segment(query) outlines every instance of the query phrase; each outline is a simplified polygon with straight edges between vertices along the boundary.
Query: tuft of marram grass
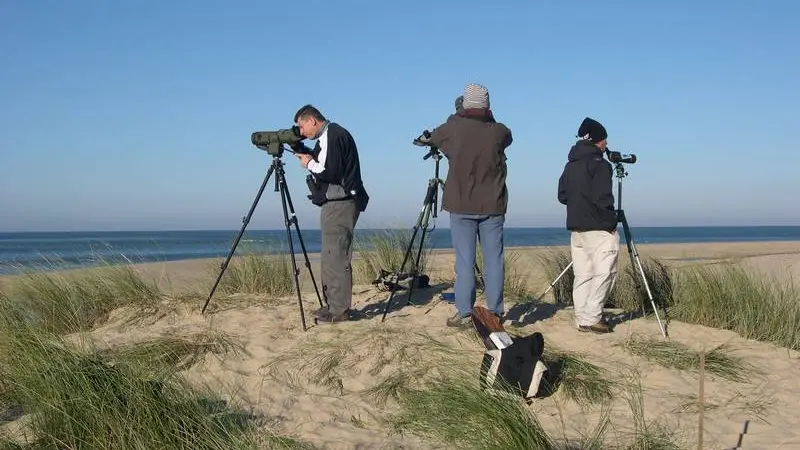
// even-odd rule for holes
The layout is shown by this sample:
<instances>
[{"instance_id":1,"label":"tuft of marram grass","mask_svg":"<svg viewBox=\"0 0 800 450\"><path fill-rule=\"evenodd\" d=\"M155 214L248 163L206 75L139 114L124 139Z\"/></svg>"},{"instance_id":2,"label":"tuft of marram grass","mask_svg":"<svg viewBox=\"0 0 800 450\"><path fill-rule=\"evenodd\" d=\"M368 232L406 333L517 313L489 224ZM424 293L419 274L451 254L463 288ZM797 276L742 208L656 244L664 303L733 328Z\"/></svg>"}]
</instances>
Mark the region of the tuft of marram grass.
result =
<instances>
[{"instance_id":1,"label":"tuft of marram grass","mask_svg":"<svg viewBox=\"0 0 800 450\"><path fill-rule=\"evenodd\" d=\"M154 448L165 449L240 449L269 448L302 448L298 442L268 434L259 437L257 418L211 396L207 393L163 372L158 377L124 361L111 362L96 354L75 349L56 336L31 329L5 330L7 350L0 358L0 376L4 381L4 401L21 407L29 417L27 434L35 440L27 444L15 444L14 448L35 449L59 449L66 448L99 449L117 448L136 449Z\"/></svg>"},{"instance_id":2,"label":"tuft of marram grass","mask_svg":"<svg viewBox=\"0 0 800 450\"><path fill-rule=\"evenodd\" d=\"M565 351L546 345L542 360L548 368L548 372L542 380L545 389L555 389L567 398L583 406L603 404L611 400L613 395L613 382L600 367L589 362L579 353Z\"/></svg>"},{"instance_id":3,"label":"tuft of marram grass","mask_svg":"<svg viewBox=\"0 0 800 450\"><path fill-rule=\"evenodd\" d=\"M399 271L404 259L414 230L398 229L396 230L383 230L371 232L365 236L358 236L354 241L355 253L352 264L352 271L355 284L371 284L379 275L382 269L390 272ZM411 252L406 262L403 272L410 273L414 271L422 232L421 228L417 233ZM426 240L423 246L417 271L422 274L426 273L428 261L432 247L430 239L426 235Z\"/></svg>"},{"instance_id":4,"label":"tuft of marram grass","mask_svg":"<svg viewBox=\"0 0 800 450\"><path fill-rule=\"evenodd\" d=\"M673 319L733 331L744 337L772 343L795 350L800 350L800 290L792 283L786 283L772 277L750 272L738 265L731 264L685 266L674 273L675 306L669 311Z\"/></svg>"},{"instance_id":5,"label":"tuft of marram grass","mask_svg":"<svg viewBox=\"0 0 800 450\"><path fill-rule=\"evenodd\" d=\"M261 294L273 297L282 297L294 293L294 278L289 254L281 252L273 253L249 251L231 259L220 281L218 288L219 292L225 294ZM304 262L301 257L298 261L298 270L303 267ZM215 278L220 268L215 266Z\"/></svg>"},{"instance_id":6,"label":"tuft of marram grass","mask_svg":"<svg viewBox=\"0 0 800 450\"><path fill-rule=\"evenodd\" d=\"M220 356L245 351L243 344L222 333L208 332L192 336L162 336L139 342L135 342L103 349L95 352L98 356L112 363L119 361L139 366L144 370L172 370L179 371L189 368L208 354Z\"/></svg>"},{"instance_id":7,"label":"tuft of marram grass","mask_svg":"<svg viewBox=\"0 0 800 450\"><path fill-rule=\"evenodd\" d=\"M566 267L570 264L571 260L570 252L559 249L549 250L537 254L538 261L541 266L548 281L548 285L559 276ZM574 280L574 275L570 267L558 280L552 290L555 304L561 304L572 305L572 291Z\"/></svg>"},{"instance_id":8,"label":"tuft of marram grass","mask_svg":"<svg viewBox=\"0 0 800 450\"><path fill-rule=\"evenodd\" d=\"M670 430L659 420L648 420L645 415L644 399L640 374L634 373L624 384L627 388L622 392L632 412L632 426L627 433L623 430L629 427L620 427L623 436L627 435L629 444L622 448L626 450L680 450L684 447L678 442L674 433Z\"/></svg>"},{"instance_id":9,"label":"tuft of marram grass","mask_svg":"<svg viewBox=\"0 0 800 450\"><path fill-rule=\"evenodd\" d=\"M6 289L6 293L0 297L0 306L3 310L2 317L5 326L11 327L23 324L38 327L46 331L57 333L68 333L89 330L105 317L113 310L125 306L131 306L141 314L154 310L162 295L155 284L144 280L136 271L132 265L109 265L104 267L93 268L84 272L49 271L35 272L22 272Z\"/></svg>"},{"instance_id":10,"label":"tuft of marram grass","mask_svg":"<svg viewBox=\"0 0 800 450\"><path fill-rule=\"evenodd\" d=\"M403 390L398 397L401 408L401 412L390 417L390 422L395 432L410 433L440 442L448 448L461 449L484 449L489 448L506 450L537 449L547 450L558 448L520 398L481 389L477 381L477 373L462 373L454 371L447 376L431 380L423 387Z\"/></svg>"},{"instance_id":11,"label":"tuft of marram grass","mask_svg":"<svg viewBox=\"0 0 800 450\"><path fill-rule=\"evenodd\" d=\"M619 345L625 348L632 354L643 357L664 367L678 370L699 372L700 353L692 350L685 345L677 342L636 336L631 337ZM754 369L735 356L732 356L726 347L722 346L706 351L704 365L706 371L721 378L731 381L743 381L747 379L746 374Z\"/></svg>"},{"instance_id":12,"label":"tuft of marram grass","mask_svg":"<svg viewBox=\"0 0 800 450\"><path fill-rule=\"evenodd\" d=\"M629 311L640 310L644 304L647 310L652 310L637 263L632 264L628 255L621 251L618 264L618 270L613 289L610 293L605 305L609 308L618 308ZM639 257L654 302L661 308L672 305L673 290L672 281L668 268L660 261L654 258L645 258ZM572 260L569 250L556 249L543 252L537 255L540 264L548 278L548 284L557 278ZM574 275L572 268L565 272L554 286L552 290L555 303L569 305L573 303L572 294Z\"/></svg>"},{"instance_id":13,"label":"tuft of marram grass","mask_svg":"<svg viewBox=\"0 0 800 450\"><path fill-rule=\"evenodd\" d=\"M520 254L512 251L504 251L504 300L510 303L529 298L531 293L528 283L528 276L526 272L521 269L521 263L519 262ZM484 265L483 258L480 246L478 246L476 252L476 261L480 269L483 270Z\"/></svg>"}]
</instances>

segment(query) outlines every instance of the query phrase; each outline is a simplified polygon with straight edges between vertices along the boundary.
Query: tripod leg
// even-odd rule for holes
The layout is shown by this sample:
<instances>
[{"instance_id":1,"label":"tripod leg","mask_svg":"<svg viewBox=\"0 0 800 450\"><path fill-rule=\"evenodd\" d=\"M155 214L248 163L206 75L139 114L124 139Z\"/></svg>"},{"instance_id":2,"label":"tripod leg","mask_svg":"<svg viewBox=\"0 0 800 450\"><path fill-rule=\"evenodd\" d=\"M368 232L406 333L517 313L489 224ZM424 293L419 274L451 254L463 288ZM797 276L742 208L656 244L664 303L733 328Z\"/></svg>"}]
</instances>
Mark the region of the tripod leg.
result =
<instances>
[{"instance_id":1,"label":"tripod leg","mask_svg":"<svg viewBox=\"0 0 800 450\"><path fill-rule=\"evenodd\" d=\"M272 164L269 168L255 198L247 214L243 219L243 224L235 240L233 245L228 254L225 261L222 263L220 272L208 296L202 309L201 314L204 314L211 299L220 282L223 275L245 231L245 230L249 223L257 205L269 180L275 169L275 164Z\"/></svg>"},{"instance_id":2,"label":"tripod leg","mask_svg":"<svg viewBox=\"0 0 800 450\"><path fill-rule=\"evenodd\" d=\"M619 210L619 218L623 225L623 230L625 234L626 242L631 259L631 263L635 265L641 278L655 315L661 332L663 337L667 339L667 334L666 329L659 316L658 309L655 303L642 265L626 218L623 211Z\"/></svg>"},{"instance_id":3,"label":"tripod leg","mask_svg":"<svg viewBox=\"0 0 800 450\"><path fill-rule=\"evenodd\" d=\"M311 265L304 242L298 223L297 216L296 216L288 186L289 185L283 184L286 198L290 214L290 222L293 223L297 234L299 243L303 253L305 262L305 266L308 270L320 307L324 306L322 300L314 275L312 270ZM285 176L281 178L285 181Z\"/></svg>"},{"instance_id":4,"label":"tripod leg","mask_svg":"<svg viewBox=\"0 0 800 450\"><path fill-rule=\"evenodd\" d=\"M521 314L517 322L521 324L524 320L526 316L532 312L536 308L536 303L540 301L558 282L567 271L573 266L572 260L560 273L550 284L544 292L534 300L533 305L527 310Z\"/></svg>"},{"instance_id":5,"label":"tripod leg","mask_svg":"<svg viewBox=\"0 0 800 450\"><path fill-rule=\"evenodd\" d=\"M278 171L277 180L280 190L285 226L293 272L294 282L303 330L306 331L307 329L301 295L301 291L299 283L299 271L297 267L294 251L293 240L291 234L291 226L292 220L290 220L287 205L287 197L288 191L286 184L282 167L278 167ZM294 219L294 214L292 214L292 219ZM281 164L279 161L277 164Z\"/></svg>"},{"instance_id":6,"label":"tripod leg","mask_svg":"<svg viewBox=\"0 0 800 450\"><path fill-rule=\"evenodd\" d=\"M428 191L427 191L425 199L423 203L423 207L418 217L417 223L414 225L412 235L407 246L402 264L398 272L398 282L400 273L401 275L409 258L413 247L418 230L423 226L427 229L427 218L429 217L431 204L430 199L432 198L431 191L435 194L439 184L433 184L429 183ZM382 315L381 322L385 321L386 316L391 306L392 301L396 291L390 287L391 291ZM412 279L410 287L412 287L416 277L412 277ZM425 232L423 228L423 233Z\"/></svg>"},{"instance_id":7,"label":"tripod leg","mask_svg":"<svg viewBox=\"0 0 800 450\"><path fill-rule=\"evenodd\" d=\"M475 266L475 270L477 275L476 286L477 290L481 290L485 291L485 280L482 273L477 261L477 257L476 256ZM478 233L478 244L480 247L480 233ZM476 254L477 256L477 251Z\"/></svg>"},{"instance_id":8,"label":"tripod leg","mask_svg":"<svg viewBox=\"0 0 800 450\"><path fill-rule=\"evenodd\" d=\"M415 282L417 281L419 267L424 246L425 238L427 234L431 208L433 204L433 197L436 195L437 185L433 184L429 188L424 204L429 207L423 207L423 215L418 226L422 227L422 231L416 256L414 269L411 282L410 282L406 305L410 305Z\"/></svg>"}]
</instances>

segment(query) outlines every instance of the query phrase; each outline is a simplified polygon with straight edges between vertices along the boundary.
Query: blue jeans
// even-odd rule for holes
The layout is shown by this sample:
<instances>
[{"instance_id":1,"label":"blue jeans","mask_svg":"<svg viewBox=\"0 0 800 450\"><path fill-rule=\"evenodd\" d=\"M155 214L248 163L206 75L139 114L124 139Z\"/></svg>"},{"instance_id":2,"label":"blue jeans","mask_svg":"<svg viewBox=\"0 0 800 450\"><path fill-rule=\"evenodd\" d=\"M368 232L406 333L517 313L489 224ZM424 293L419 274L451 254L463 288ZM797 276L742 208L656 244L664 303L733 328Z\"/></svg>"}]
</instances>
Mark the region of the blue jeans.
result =
<instances>
[{"instance_id":1,"label":"blue jeans","mask_svg":"<svg viewBox=\"0 0 800 450\"><path fill-rule=\"evenodd\" d=\"M503 295L504 283L504 254L503 235L504 215L479 215L450 213L450 225L452 241L455 253L455 304L459 314L463 317L470 314L474 305L476 295L475 278L476 244L479 235L484 266L482 269L484 278L487 309L496 314L502 315L504 311Z\"/></svg>"}]
</instances>

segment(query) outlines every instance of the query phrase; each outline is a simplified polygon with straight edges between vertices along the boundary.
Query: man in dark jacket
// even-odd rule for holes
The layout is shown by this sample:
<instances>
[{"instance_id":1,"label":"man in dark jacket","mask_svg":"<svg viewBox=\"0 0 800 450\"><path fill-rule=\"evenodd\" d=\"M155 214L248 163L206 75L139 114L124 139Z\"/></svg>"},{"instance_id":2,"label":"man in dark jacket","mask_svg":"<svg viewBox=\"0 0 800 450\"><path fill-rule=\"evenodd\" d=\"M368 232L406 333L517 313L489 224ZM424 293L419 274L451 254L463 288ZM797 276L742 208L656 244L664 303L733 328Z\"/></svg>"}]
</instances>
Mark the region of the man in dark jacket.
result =
<instances>
[{"instance_id":1,"label":"man in dark jacket","mask_svg":"<svg viewBox=\"0 0 800 450\"><path fill-rule=\"evenodd\" d=\"M348 320L352 301L352 244L354 228L361 212L365 211L369 197L362 183L358 151L354 139L346 129L336 123L328 121L319 110L310 105L305 105L295 114L295 122L304 137L317 141L313 151L306 150L297 154L302 166L309 170L312 203L321 207L321 226L322 242L321 257L322 285L327 305L314 313L318 323L334 323Z\"/></svg>"},{"instance_id":2,"label":"man in dark jacket","mask_svg":"<svg viewBox=\"0 0 800 450\"><path fill-rule=\"evenodd\" d=\"M611 330L602 319L602 309L615 281L620 243L617 231L617 217L612 189L612 166L602 157L607 145L607 132L599 122L587 117L580 125L578 135L579 139L569 152L568 159L558 183L558 200L567 207L566 228L571 231L571 253L574 277L573 296L575 320L579 330L605 334Z\"/></svg>"},{"instance_id":3,"label":"man in dark jacket","mask_svg":"<svg viewBox=\"0 0 800 450\"><path fill-rule=\"evenodd\" d=\"M462 326L469 325L476 295L475 280L475 265L477 238L479 233L484 265L483 270L487 308L500 317L504 312L503 292L505 267L504 262L503 228L508 199L506 176L505 149L512 144L512 133L504 124L496 122L490 108L488 89L480 85L470 83L465 88L461 101L456 102L457 112L449 117L446 122L431 132L430 143L438 147L448 159L448 170L441 206L450 213L451 234L456 260L455 303L458 312L446 321L448 326Z\"/></svg>"}]
</instances>

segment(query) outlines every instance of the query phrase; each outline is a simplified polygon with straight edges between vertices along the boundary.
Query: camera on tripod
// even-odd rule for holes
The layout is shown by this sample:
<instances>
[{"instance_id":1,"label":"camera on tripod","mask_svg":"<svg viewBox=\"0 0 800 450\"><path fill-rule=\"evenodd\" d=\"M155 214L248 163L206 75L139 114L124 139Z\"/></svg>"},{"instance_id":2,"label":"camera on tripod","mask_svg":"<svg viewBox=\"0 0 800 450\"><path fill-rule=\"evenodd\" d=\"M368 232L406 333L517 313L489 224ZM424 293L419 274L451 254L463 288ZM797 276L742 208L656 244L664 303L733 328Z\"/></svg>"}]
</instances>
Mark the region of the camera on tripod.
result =
<instances>
[{"instance_id":1,"label":"camera on tripod","mask_svg":"<svg viewBox=\"0 0 800 450\"><path fill-rule=\"evenodd\" d=\"M287 129L281 129L274 131L261 131L253 132L251 136L251 142L258 148L265 151L272 156L281 157L284 150L283 144L287 144L293 149L306 138L301 135L299 127L295 125Z\"/></svg>"},{"instance_id":2,"label":"camera on tripod","mask_svg":"<svg viewBox=\"0 0 800 450\"><path fill-rule=\"evenodd\" d=\"M613 163L619 163L634 164L637 160L636 154L627 154L623 155L621 152L615 151L611 151L607 149L606 152L609 161Z\"/></svg>"}]
</instances>

